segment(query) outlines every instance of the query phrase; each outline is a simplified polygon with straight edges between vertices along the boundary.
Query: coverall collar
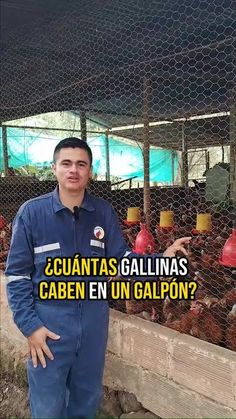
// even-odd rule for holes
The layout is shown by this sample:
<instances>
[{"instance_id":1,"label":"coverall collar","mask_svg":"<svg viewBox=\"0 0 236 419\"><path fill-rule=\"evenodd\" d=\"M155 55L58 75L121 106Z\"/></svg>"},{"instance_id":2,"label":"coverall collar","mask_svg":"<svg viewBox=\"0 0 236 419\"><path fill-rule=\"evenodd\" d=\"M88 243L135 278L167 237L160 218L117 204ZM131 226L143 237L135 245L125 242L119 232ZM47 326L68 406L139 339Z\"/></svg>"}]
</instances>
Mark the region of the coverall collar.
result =
<instances>
[{"instance_id":1,"label":"coverall collar","mask_svg":"<svg viewBox=\"0 0 236 419\"><path fill-rule=\"evenodd\" d=\"M52 201L53 209L55 213L66 208L61 202L59 197L59 193L58 186L57 186L52 193ZM83 201L80 207L88 211L94 211L95 209L92 199L86 189Z\"/></svg>"}]
</instances>

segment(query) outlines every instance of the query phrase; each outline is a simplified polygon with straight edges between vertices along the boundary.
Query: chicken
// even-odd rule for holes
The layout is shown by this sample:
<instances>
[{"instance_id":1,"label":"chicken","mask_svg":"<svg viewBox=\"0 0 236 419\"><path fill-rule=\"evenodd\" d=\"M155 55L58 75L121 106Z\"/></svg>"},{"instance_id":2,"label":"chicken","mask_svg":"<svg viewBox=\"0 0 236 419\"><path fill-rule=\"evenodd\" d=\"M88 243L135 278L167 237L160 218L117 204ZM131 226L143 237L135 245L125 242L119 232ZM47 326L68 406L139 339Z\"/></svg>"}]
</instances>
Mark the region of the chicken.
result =
<instances>
[{"instance_id":1,"label":"chicken","mask_svg":"<svg viewBox=\"0 0 236 419\"><path fill-rule=\"evenodd\" d=\"M221 343L223 340L224 333L223 332L223 328L218 321L217 321L212 313L206 309L198 316L197 321L193 322L190 334L193 336L205 341L217 344Z\"/></svg>"},{"instance_id":2,"label":"chicken","mask_svg":"<svg viewBox=\"0 0 236 419\"><path fill-rule=\"evenodd\" d=\"M136 301L132 299L133 300L127 300L125 301L126 311L127 314L138 314L144 311L150 312L147 306L147 302L145 301Z\"/></svg>"},{"instance_id":3,"label":"chicken","mask_svg":"<svg viewBox=\"0 0 236 419\"><path fill-rule=\"evenodd\" d=\"M115 300L109 299L109 307L118 311L125 313L126 311L125 301L121 300Z\"/></svg>"},{"instance_id":4,"label":"chicken","mask_svg":"<svg viewBox=\"0 0 236 419\"><path fill-rule=\"evenodd\" d=\"M202 290L197 291L196 296L197 300L200 301L209 309L211 314L214 318L217 323L224 329L227 327L227 317L235 301L236 293L234 289L233 290L227 291L222 299L219 299L208 293L206 293Z\"/></svg>"},{"instance_id":5,"label":"chicken","mask_svg":"<svg viewBox=\"0 0 236 419\"><path fill-rule=\"evenodd\" d=\"M236 351L236 304L234 304L233 307L228 316L228 323L225 335L225 344L227 348L233 350L231 351Z\"/></svg>"},{"instance_id":6,"label":"chicken","mask_svg":"<svg viewBox=\"0 0 236 419\"><path fill-rule=\"evenodd\" d=\"M186 300L179 301L173 300L171 300L168 295L164 300L163 305L163 316L165 321L167 322L171 322L180 318L180 316L188 311L190 307L190 302Z\"/></svg>"},{"instance_id":7,"label":"chicken","mask_svg":"<svg viewBox=\"0 0 236 419\"><path fill-rule=\"evenodd\" d=\"M11 235L11 230L12 226L11 223L7 224L7 222L0 214L0 249L1 251L5 251L9 250Z\"/></svg>"},{"instance_id":8,"label":"chicken","mask_svg":"<svg viewBox=\"0 0 236 419\"><path fill-rule=\"evenodd\" d=\"M3 268L5 267L5 263L7 258L8 252L9 251L0 251L0 263L2 264Z\"/></svg>"},{"instance_id":9,"label":"chicken","mask_svg":"<svg viewBox=\"0 0 236 419\"><path fill-rule=\"evenodd\" d=\"M158 228L155 230L156 234L156 241L157 239L158 246L160 253L164 252L168 247L172 245L175 240L174 232Z\"/></svg>"},{"instance_id":10,"label":"chicken","mask_svg":"<svg viewBox=\"0 0 236 419\"><path fill-rule=\"evenodd\" d=\"M197 338L213 343L218 344L222 342L223 338L223 328L220 324L214 317L212 313L210 308L208 308L204 302L197 300L193 302L192 301L190 310L186 314L182 314L179 320L176 320L172 322L166 322L165 325L166 326L182 333L189 334Z\"/></svg>"},{"instance_id":11,"label":"chicken","mask_svg":"<svg viewBox=\"0 0 236 419\"><path fill-rule=\"evenodd\" d=\"M151 313L147 311L143 311L140 313L136 314L136 316L144 319L149 321L156 322L158 321L157 317L157 313L155 308L153 307L152 306Z\"/></svg>"},{"instance_id":12,"label":"chicken","mask_svg":"<svg viewBox=\"0 0 236 419\"><path fill-rule=\"evenodd\" d=\"M138 225L123 229L123 233L124 237L128 244L131 249L134 248L135 242L137 235L140 230L140 226Z\"/></svg>"},{"instance_id":13,"label":"chicken","mask_svg":"<svg viewBox=\"0 0 236 419\"><path fill-rule=\"evenodd\" d=\"M125 300L126 312L127 314L138 315L143 312L148 313L149 317L150 316L150 321L161 322L163 317L162 311L163 302L160 300L135 300L132 298L129 300Z\"/></svg>"},{"instance_id":14,"label":"chicken","mask_svg":"<svg viewBox=\"0 0 236 419\"><path fill-rule=\"evenodd\" d=\"M187 313L181 315L180 318L173 321L168 321L163 325L169 328L173 329L181 333L189 334L190 333L193 321L193 315L192 315L189 310Z\"/></svg>"},{"instance_id":15,"label":"chicken","mask_svg":"<svg viewBox=\"0 0 236 419\"><path fill-rule=\"evenodd\" d=\"M203 267L201 270L195 272L194 280L198 283L198 290L204 290L208 294L221 299L224 296L225 292L231 290L233 286L233 281L231 277L225 274L225 269L220 267L216 269L212 266L211 270Z\"/></svg>"},{"instance_id":16,"label":"chicken","mask_svg":"<svg viewBox=\"0 0 236 419\"><path fill-rule=\"evenodd\" d=\"M225 302L226 306L232 307L234 307L232 306L236 304L236 288L234 288L230 290L225 293L223 299L221 299Z\"/></svg>"},{"instance_id":17,"label":"chicken","mask_svg":"<svg viewBox=\"0 0 236 419\"><path fill-rule=\"evenodd\" d=\"M138 301L131 299L132 300L127 300L125 301L126 309L126 313L129 314L133 314L137 315L143 312L145 312L149 314L150 318L151 321L158 322L162 322L162 301L160 300L146 300Z\"/></svg>"}]
</instances>

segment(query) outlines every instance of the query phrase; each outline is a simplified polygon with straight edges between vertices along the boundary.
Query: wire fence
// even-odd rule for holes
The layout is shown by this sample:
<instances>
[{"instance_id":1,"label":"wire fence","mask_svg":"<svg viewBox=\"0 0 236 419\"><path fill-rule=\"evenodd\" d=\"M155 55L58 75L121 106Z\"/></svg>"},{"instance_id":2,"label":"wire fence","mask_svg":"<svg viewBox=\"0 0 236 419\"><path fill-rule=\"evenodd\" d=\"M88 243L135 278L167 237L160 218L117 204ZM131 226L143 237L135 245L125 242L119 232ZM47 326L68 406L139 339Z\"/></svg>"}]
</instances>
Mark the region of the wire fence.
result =
<instances>
[{"instance_id":1,"label":"wire fence","mask_svg":"<svg viewBox=\"0 0 236 419\"><path fill-rule=\"evenodd\" d=\"M21 23L21 29L15 28L9 16L10 32L3 29L1 68L1 102L0 115L2 122L0 198L1 227L0 244L0 262L3 269L8 252L12 221L20 205L26 200L52 190L56 184L50 169L53 148L60 139L73 135L88 141L95 157L94 178L89 187L92 193L109 200L117 211L124 235L131 248L135 248L135 241L140 230L140 221L146 223L155 243L155 251L161 252L178 237L193 236L189 250L189 279L199 283L195 301L178 301L167 297L164 301L110 301L112 307L228 348L236 352L236 257L235 250L230 267L218 263L223 247L232 230L235 213L236 191L235 62L236 17L232 1L197 1L133 1L118 0L113 2L66 2L51 10L49 5ZM142 251L147 254L151 250L148 244ZM141 218L137 215L136 207L140 208Z\"/></svg>"}]
</instances>

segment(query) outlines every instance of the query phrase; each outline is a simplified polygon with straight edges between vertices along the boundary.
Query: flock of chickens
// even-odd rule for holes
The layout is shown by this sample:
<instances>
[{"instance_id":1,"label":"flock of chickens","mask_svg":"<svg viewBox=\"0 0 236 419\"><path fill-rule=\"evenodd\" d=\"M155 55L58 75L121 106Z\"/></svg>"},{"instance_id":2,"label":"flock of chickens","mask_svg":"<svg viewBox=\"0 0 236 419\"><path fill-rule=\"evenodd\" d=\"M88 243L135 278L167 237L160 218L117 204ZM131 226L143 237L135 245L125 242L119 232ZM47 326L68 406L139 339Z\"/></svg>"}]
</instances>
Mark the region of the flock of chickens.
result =
<instances>
[{"instance_id":1,"label":"flock of chickens","mask_svg":"<svg viewBox=\"0 0 236 419\"><path fill-rule=\"evenodd\" d=\"M163 301L158 300L148 301L126 301L110 302L112 307L127 313L136 315L150 321L156 322L179 332L191 335L202 340L225 347L236 352L236 266L235 270L224 267L218 263L219 256L226 240L232 231L227 217L222 216L218 218L213 226L212 233L208 235L199 235L193 236L191 233L192 229L192 216L189 220L185 217L182 217L180 222L173 232L166 232L159 229L154 230L156 234L157 251L163 251L178 237L188 236L192 235L192 238L188 249L189 269L189 280L196 280L198 284L198 288L195 294L195 299L190 301L182 300L178 301L167 298ZM131 247L134 247L134 242L139 228L139 226L124 229L124 234Z\"/></svg>"}]
</instances>

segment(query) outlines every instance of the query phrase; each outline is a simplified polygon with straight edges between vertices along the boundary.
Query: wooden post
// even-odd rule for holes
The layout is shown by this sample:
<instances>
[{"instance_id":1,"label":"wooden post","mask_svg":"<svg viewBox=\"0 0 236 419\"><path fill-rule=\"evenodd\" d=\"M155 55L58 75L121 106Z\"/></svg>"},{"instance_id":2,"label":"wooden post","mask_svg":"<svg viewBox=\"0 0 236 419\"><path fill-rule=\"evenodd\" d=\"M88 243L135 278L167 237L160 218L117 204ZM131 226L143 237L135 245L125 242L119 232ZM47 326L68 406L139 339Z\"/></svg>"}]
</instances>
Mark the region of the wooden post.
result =
<instances>
[{"instance_id":1,"label":"wooden post","mask_svg":"<svg viewBox=\"0 0 236 419\"><path fill-rule=\"evenodd\" d=\"M172 177L172 187L175 183L175 177L174 164L174 160L175 154L174 150L171 150L171 161Z\"/></svg>"},{"instance_id":2,"label":"wooden post","mask_svg":"<svg viewBox=\"0 0 236 419\"><path fill-rule=\"evenodd\" d=\"M236 104L234 103L231 108L230 111L230 122L229 126L230 142L230 197L232 201L233 204L236 205Z\"/></svg>"},{"instance_id":3,"label":"wooden post","mask_svg":"<svg viewBox=\"0 0 236 419\"><path fill-rule=\"evenodd\" d=\"M3 155L3 161L4 175L7 176L9 175L9 168L8 157L7 140L7 127L4 125L2 125L2 137Z\"/></svg>"},{"instance_id":4,"label":"wooden post","mask_svg":"<svg viewBox=\"0 0 236 419\"><path fill-rule=\"evenodd\" d=\"M209 151L206 151L206 170L207 172L210 168L210 155Z\"/></svg>"},{"instance_id":5,"label":"wooden post","mask_svg":"<svg viewBox=\"0 0 236 419\"><path fill-rule=\"evenodd\" d=\"M110 182L110 166L109 149L109 135L107 130L105 133L105 139L106 155L106 180Z\"/></svg>"},{"instance_id":6,"label":"wooden post","mask_svg":"<svg viewBox=\"0 0 236 419\"><path fill-rule=\"evenodd\" d=\"M182 162L181 181L181 186L184 187L188 187L188 159L186 143L185 134L185 124L183 121L182 126Z\"/></svg>"},{"instance_id":7,"label":"wooden post","mask_svg":"<svg viewBox=\"0 0 236 419\"><path fill-rule=\"evenodd\" d=\"M146 219L146 223L148 228L150 227L150 211L151 213L150 206L150 158L149 127L149 94L150 84L148 79L144 76L143 93L143 115L144 125L143 148L144 172L144 186L143 193L144 211Z\"/></svg>"},{"instance_id":8,"label":"wooden post","mask_svg":"<svg viewBox=\"0 0 236 419\"><path fill-rule=\"evenodd\" d=\"M86 112L83 110L81 110L80 113L80 120L81 134L81 138L83 141L87 141L87 134L86 117Z\"/></svg>"}]
</instances>

